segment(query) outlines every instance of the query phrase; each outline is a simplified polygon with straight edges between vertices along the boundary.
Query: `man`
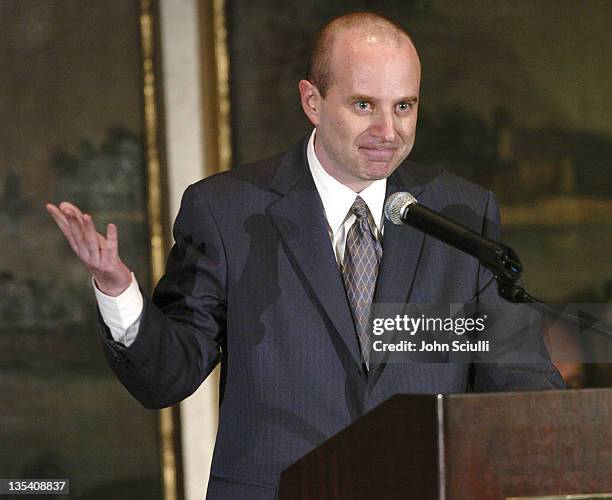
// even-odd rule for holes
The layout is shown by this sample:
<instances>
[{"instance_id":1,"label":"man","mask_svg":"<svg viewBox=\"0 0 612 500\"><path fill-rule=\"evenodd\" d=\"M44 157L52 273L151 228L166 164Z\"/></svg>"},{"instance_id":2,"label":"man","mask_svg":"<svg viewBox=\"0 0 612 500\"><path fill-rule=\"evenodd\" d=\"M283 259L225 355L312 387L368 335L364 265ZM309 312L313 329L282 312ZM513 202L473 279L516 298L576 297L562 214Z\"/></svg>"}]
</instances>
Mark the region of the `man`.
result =
<instances>
[{"instance_id":1,"label":"man","mask_svg":"<svg viewBox=\"0 0 612 500\"><path fill-rule=\"evenodd\" d=\"M421 67L412 41L402 29L378 15L359 13L336 18L323 29L316 43L307 80L299 82L302 108L316 129L308 139L285 154L200 181L187 189L174 228L175 244L169 256L166 273L155 290L152 302L138 291L137 283L117 254L117 229L109 224L106 237L96 233L92 219L69 203L47 207L73 248L94 277L104 330L104 348L112 368L131 394L148 408L159 408L180 402L195 390L218 362L222 362L220 420L208 493L209 498L272 499L282 469L395 393L448 393L475 390L543 389L563 386L557 372L548 361L535 365L390 364L370 363L369 339L363 325L371 300L384 303L500 302L489 275L474 259L407 227L396 227L384 221L382 211L386 195L407 190L436 211L452 205L467 208L474 216L459 221L495 238L498 220L494 195L459 178L405 161L414 143Z\"/></svg>"}]
</instances>

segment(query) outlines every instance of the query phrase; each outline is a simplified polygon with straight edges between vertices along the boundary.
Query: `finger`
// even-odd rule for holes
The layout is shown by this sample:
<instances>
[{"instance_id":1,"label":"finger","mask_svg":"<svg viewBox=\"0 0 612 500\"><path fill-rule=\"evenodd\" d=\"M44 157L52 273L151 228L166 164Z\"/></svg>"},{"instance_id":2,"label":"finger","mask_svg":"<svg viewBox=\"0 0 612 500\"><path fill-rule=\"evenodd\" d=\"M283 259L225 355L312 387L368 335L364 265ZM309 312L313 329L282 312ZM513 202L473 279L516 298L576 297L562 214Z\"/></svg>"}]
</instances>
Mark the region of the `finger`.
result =
<instances>
[{"instance_id":1,"label":"finger","mask_svg":"<svg viewBox=\"0 0 612 500\"><path fill-rule=\"evenodd\" d=\"M80 257L80 250L78 242L75 239L69 224L63 225L58 224L60 229L69 243L72 249L76 255Z\"/></svg>"},{"instance_id":2,"label":"finger","mask_svg":"<svg viewBox=\"0 0 612 500\"><path fill-rule=\"evenodd\" d=\"M83 214L79 208L75 205L69 202L63 201L59 206L60 210L67 216L68 220L72 219L77 221L81 233L80 237L77 237L77 243L81 245L85 245L84 236L85 231L85 227L83 218ZM71 226L74 234L75 226Z\"/></svg>"},{"instance_id":3,"label":"finger","mask_svg":"<svg viewBox=\"0 0 612 500\"><path fill-rule=\"evenodd\" d=\"M118 257L118 235L117 228L114 224L110 223L107 225L106 236L106 245L103 251L104 257L107 262L110 262Z\"/></svg>"},{"instance_id":4,"label":"finger","mask_svg":"<svg viewBox=\"0 0 612 500\"><path fill-rule=\"evenodd\" d=\"M59 205L62 212L70 222L70 220L75 220L78 224L82 232L84 232L84 227L83 214L78 208L73 205L67 202L63 202Z\"/></svg>"},{"instance_id":5,"label":"finger","mask_svg":"<svg viewBox=\"0 0 612 500\"><path fill-rule=\"evenodd\" d=\"M82 213L80 209L75 205L69 202L65 201L62 201L59 206L60 210L64 211L66 210L71 211L77 215L77 217L82 217Z\"/></svg>"},{"instance_id":6,"label":"finger","mask_svg":"<svg viewBox=\"0 0 612 500\"><path fill-rule=\"evenodd\" d=\"M100 233L96 232L97 237L98 239L98 243L101 250L101 253L103 253L107 245L107 243L106 238L102 235Z\"/></svg>"},{"instance_id":7,"label":"finger","mask_svg":"<svg viewBox=\"0 0 612 500\"><path fill-rule=\"evenodd\" d=\"M50 216L60 225L61 224L68 225L68 223L65 216L58 207L50 203L46 203L45 207Z\"/></svg>"},{"instance_id":8,"label":"finger","mask_svg":"<svg viewBox=\"0 0 612 500\"><path fill-rule=\"evenodd\" d=\"M45 207L50 216L52 217L60 229L64 228L68 228L69 223L65 214L57 207L51 204L47 204Z\"/></svg>"},{"instance_id":9,"label":"finger","mask_svg":"<svg viewBox=\"0 0 612 500\"><path fill-rule=\"evenodd\" d=\"M46 207L48 212L52 217L57 225L68 241L70 245L74 252L78 254L78 246L73 236L72 232L70 228L70 224L66 217L58 208L51 204L47 204Z\"/></svg>"},{"instance_id":10,"label":"finger","mask_svg":"<svg viewBox=\"0 0 612 500\"><path fill-rule=\"evenodd\" d=\"M90 264L94 266L98 266L100 259L100 247L99 242L93 221L93 220L89 214L83 214L84 234L84 242L87 247L90 259Z\"/></svg>"},{"instance_id":11,"label":"finger","mask_svg":"<svg viewBox=\"0 0 612 500\"><path fill-rule=\"evenodd\" d=\"M89 260L89 252L86 244L84 238L84 229L81 222L80 223L76 215L76 214L70 211L65 211L64 214L65 214L69 224L69 230L75 243L77 247L76 251L78 256L83 260Z\"/></svg>"}]
</instances>

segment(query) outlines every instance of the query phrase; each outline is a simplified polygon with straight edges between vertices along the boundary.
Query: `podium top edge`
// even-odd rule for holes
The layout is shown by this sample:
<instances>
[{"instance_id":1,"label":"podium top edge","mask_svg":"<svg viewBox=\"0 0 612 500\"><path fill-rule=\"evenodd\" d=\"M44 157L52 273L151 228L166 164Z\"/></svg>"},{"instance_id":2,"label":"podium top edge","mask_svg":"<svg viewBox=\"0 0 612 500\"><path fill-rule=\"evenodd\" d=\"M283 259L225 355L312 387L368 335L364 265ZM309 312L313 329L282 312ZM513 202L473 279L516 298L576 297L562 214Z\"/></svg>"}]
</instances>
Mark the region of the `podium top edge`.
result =
<instances>
[{"instance_id":1,"label":"podium top edge","mask_svg":"<svg viewBox=\"0 0 612 500\"><path fill-rule=\"evenodd\" d=\"M412 398L437 400L456 399L489 398L499 398L501 397L508 398L531 395L547 396L545 395L555 396L562 394L574 395L577 394L598 394L612 393L612 388L604 387L596 388L560 389L525 391L512 391L459 393L441 394L443 393L433 394L403 393L392 396L389 400L395 399Z\"/></svg>"}]
</instances>

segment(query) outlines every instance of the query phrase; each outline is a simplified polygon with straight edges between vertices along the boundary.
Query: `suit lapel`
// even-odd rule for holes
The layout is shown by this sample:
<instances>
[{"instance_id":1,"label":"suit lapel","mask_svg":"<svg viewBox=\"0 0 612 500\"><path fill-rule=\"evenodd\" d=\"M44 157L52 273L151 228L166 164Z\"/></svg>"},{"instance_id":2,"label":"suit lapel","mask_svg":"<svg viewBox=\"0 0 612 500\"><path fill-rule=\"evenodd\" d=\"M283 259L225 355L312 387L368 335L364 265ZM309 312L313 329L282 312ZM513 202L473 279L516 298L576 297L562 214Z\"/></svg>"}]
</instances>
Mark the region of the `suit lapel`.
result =
<instances>
[{"instance_id":1,"label":"suit lapel","mask_svg":"<svg viewBox=\"0 0 612 500\"><path fill-rule=\"evenodd\" d=\"M384 225L383 250L383 256L379 272L374 301L380 303L399 303L407 300L416 271L424 238L423 233L408 226L396 226L385 218ZM407 191L417 198L425 189L420 185L416 185L404 168L398 170L388 178L386 197L397 192Z\"/></svg>"},{"instance_id":2,"label":"suit lapel","mask_svg":"<svg viewBox=\"0 0 612 500\"><path fill-rule=\"evenodd\" d=\"M361 356L355 329L341 276L335 258L329 236L323 206L307 165L305 146L301 150L298 148L288 153L282 160L271 187L282 196L268 207L267 211L277 228L298 275L305 281L320 304L356 363L361 365Z\"/></svg>"},{"instance_id":3,"label":"suit lapel","mask_svg":"<svg viewBox=\"0 0 612 500\"><path fill-rule=\"evenodd\" d=\"M403 303L407 302L413 286L414 280L421 255L424 239L423 233L408 226L396 226L385 218L384 225L383 248L383 255L379 271L374 298L374 302L379 304L392 303ZM386 197L400 191L407 191L417 198L424 191L424 187L417 182L410 174L407 167L402 165L388 178ZM380 363L371 362L369 385L375 384L384 368L388 352Z\"/></svg>"}]
</instances>

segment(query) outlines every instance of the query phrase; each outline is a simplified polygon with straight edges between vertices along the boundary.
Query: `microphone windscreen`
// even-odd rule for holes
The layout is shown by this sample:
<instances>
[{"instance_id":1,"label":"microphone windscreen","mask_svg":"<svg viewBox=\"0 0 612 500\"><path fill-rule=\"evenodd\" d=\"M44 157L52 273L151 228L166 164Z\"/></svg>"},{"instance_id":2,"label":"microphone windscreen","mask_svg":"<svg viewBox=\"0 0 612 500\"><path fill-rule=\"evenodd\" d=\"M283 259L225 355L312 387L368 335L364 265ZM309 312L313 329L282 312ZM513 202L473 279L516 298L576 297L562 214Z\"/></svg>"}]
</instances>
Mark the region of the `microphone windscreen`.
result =
<instances>
[{"instance_id":1,"label":"microphone windscreen","mask_svg":"<svg viewBox=\"0 0 612 500\"><path fill-rule=\"evenodd\" d=\"M385 217L391 222L396 225L402 225L405 223L402 219L404 213L407 207L412 204L417 202L416 198L408 192L398 192L389 196L385 202L384 209Z\"/></svg>"}]
</instances>

